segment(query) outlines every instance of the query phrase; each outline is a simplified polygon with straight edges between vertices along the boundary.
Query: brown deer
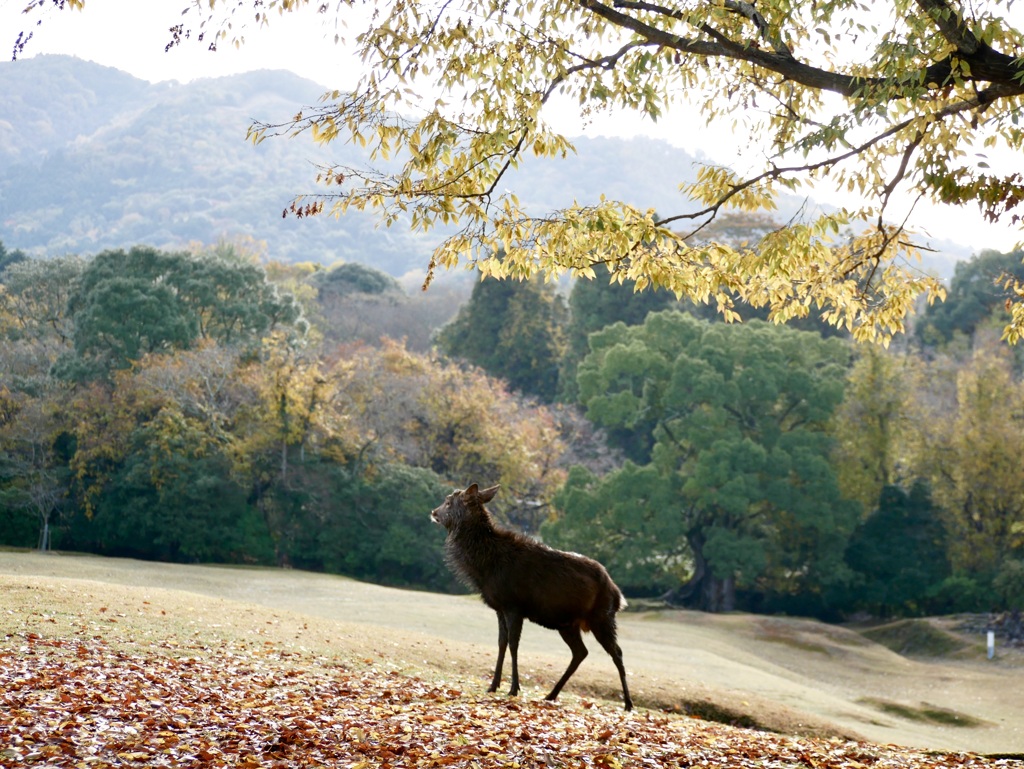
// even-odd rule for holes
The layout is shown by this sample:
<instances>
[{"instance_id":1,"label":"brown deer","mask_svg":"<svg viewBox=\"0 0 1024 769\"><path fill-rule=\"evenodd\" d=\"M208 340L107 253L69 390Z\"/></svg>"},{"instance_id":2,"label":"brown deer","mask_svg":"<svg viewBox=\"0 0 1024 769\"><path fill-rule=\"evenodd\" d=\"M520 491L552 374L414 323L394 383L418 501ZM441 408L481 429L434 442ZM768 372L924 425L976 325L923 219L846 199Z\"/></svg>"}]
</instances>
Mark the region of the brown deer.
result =
<instances>
[{"instance_id":1,"label":"brown deer","mask_svg":"<svg viewBox=\"0 0 1024 769\"><path fill-rule=\"evenodd\" d=\"M510 697L519 693L517 653L524 618L559 633L572 652L572 658L565 672L545 699L553 701L587 655L581 633L590 631L611 657L619 673L626 711L632 708L621 650L617 643L616 613L627 605L621 592L601 564L581 555L556 550L496 524L484 505L492 500L498 490L497 486L481 490L474 484L462 491L455 490L431 515L432 520L447 529L446 558L453 571L468 585L480 591L483 601L497 613L499 624L499 648L494 676L488 691L495 692L499 687L506 648L510 649L512 667Z\"/></svg>"}]
</instances>

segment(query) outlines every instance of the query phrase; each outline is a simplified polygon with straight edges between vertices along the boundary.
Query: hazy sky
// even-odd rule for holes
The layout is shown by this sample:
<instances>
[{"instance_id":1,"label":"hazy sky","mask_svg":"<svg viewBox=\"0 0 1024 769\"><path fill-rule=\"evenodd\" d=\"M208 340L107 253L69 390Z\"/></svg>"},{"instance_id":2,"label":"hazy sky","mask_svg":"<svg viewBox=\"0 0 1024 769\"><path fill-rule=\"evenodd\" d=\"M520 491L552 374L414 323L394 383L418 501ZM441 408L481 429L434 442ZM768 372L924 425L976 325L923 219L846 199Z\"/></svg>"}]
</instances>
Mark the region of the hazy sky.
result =
<instances>
[{"instance_id":1,"label":"hazy sky","mask_svg":"<svg viewBox=\"0 0 1024 769\"><path fill-rule=\"evenodd\" d=\"M275 18L267 29L250 29L240 50L227 45L212 53L203 44L189 41L165 53L170 27L178 22L189 0L88 0L85 12L48 12L27 17L20 13L29 0L0 0L0 42L4 59L9 59L14 40L28 19L44 19L24 56L46 53L66 53L119 69L149 81L184 80L233 74L262 68L287 69L332 89L354 85L358 61L333 41L335 30L314 13L294 13ZM664 139L691 152L701 151L720 162L731 163L741 147L750 151L748 138L737 139L722 129L709 130L688 114L671 114L655 125L632 118L607 119L586 127L586 134L633 136L641 134ZM977 248L1009 249L1022 237L1019 231L986 223L973 207L960 209L919 207L913 223L937 239L948 239ZM563 131L576 135L583 130L570 107L555 110L554 123ZM820 202L851 205L856 204L824 190L817 196Z\"/></svg>"},{"instance_id":2,"label":"hazy sky","mask_svg":"<svg viewBox=\"0 0 1024 769\"><path fill-rule=\"evenodd\" d=\"M5 59L9 59L13 41L21 29L36 30L25 55L41 53L67 53L126 71L149 81L174 80L186 81L202 77L214 77L265 68L288 69L326 85L344 64L341 49L333 43L333 28L327 29L313 13L294 13L273 19L274 23L266 29L252 28L245 45L238 49L228 46L212 53L201 43L189 42L165 52L164 48L171 38L169 28L180 21L190 0L88 0L84 12L46 10L25 15L20 12L30 0L0 0L0 38L3 42ZM26 25L28 19L42 19L42 26Z\"/></svg>"}]
</instances>

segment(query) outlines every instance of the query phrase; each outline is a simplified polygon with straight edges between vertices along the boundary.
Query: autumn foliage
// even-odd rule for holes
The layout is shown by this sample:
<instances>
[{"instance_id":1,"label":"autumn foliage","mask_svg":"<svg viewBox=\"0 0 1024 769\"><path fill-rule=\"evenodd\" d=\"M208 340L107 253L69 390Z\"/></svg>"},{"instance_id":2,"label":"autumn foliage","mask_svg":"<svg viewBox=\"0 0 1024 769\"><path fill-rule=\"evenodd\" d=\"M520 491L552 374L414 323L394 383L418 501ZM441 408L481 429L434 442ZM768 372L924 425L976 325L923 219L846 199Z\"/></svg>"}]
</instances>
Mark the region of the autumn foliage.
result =
<instances>
[{"instance_id":1,"label":"autumn foliage","mask_svg":"<svg viewBox=\"0 0 1024 769\"><path fill-rule=\"evenodd\" d=\"M392 767L594 767L598 769L637 767L726 766L742 769L804 766L819 769L880 769L1008 767L1012 763L965 754L941 754L836 740L791 737L643 711L627 714L586 701L573 705L472 695L452 682L426 680L389 670L383 659L346 664L265 644L226 642L214 649L198 643L188 649L157 642L121 651L100 638L55 638L29 632L0 638L0 766L101 767L241 767L246 768L343 766L361 769Z\"/></svg>"},{"instance_id":2,"label":"autumn foliage","mask_svg":"<svg viewBox=\"0 0 1024 769\"><path fill-rule=\"evenodd\" d=\"M397 584L449 589L438 542L430 542L423 510L470 475L498 481L512 492L501 513L522 528L536 530L562 477L560 425L545 408L525 402L498 379L427 352L414 352L398 341L327 340L304 319L299 297L315 310L314 281L303 268L275 270L282 283L273 283L251 258L224 244L213 252L168 254L144 247L83 259L27 260L5 270L0 285L0 413L0 538L5 542L163 560L275 564L334 571ZM167 308L158 289L170 287L181 300ZM32 515L40 520L38 540L31 530Z\"/></svg>"},{"instance_id":3,"label":"autumn foliage","mask_svg":"<svg viewBox=\"0 0 1024 769\"><path fill-rule=\"evenodd\" d=\"M452 326L472 333L476 351L500 350L500 356L465 359L465 340L440 352L390 339L386 332L416 322L420 341L431 336L420 313L404 317L396 282L371 270L276 264L261 272L250 257L223 244L210 253L167 255L143 247L99 258L23 259L4 268L0 282L0 542L180 562L274 564L343 574L392 585L451 591L456 586L443 564L442 542L424 514L453 488L475 481L505 489L492 510L503 524L602 561L624 591L708 609L728 607L838 618L856 611L906 615L1020 608L1023 470L1012 416L1021 410L1020 361L995 341L1006 296L993 290L993 275L1020 255L988 255L957 271L948 312L922 314L917 347L888 351L751 320L739 325L710 322L666 292L640 304L631 289L580 281L573 286L566 326L557 293L532 281L505 281L497 292L477 285L464 314L450 301ZM524 397L528 377L513 380L506 366L558 377L561 404ZM137 317L118 308L150 305L167 284L183 297L171 313ZM395 308L387 326L372 326L371 299ZM934 535L916 536L913 516L925 516ZM556 369L548 352L571 351ZM884 556L890 546L917 559ZM197 333L173 336L179 326Z\"/></svg>"}]
</instances>

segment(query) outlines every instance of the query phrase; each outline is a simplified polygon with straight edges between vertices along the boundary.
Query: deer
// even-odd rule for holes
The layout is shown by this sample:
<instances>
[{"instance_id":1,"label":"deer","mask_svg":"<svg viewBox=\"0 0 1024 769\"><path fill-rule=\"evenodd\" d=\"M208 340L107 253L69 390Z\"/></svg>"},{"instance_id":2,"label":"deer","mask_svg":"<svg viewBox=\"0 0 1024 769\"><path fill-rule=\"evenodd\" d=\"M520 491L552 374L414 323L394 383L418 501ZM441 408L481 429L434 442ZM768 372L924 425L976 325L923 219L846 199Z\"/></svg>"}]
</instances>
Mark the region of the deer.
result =
<instances>
[{"instance_id":1,"label":"deer","mask_svg":"<svg viewBox=\"0 0 1024 769\"><path fill-rule=\"evenodd\" d=\"M464 490L454 490L431 514L432 521L446 528L445 554L448 565L462 582L479 592L484 603L497 613L499 630L497 663L488 692L496 692L500 686L506 649L511 655L511 683L508 696L519 694L518 650L524 619L558 632L573 654L569 665L546 699L553 702L589 653L581 635L589 631L613 660L620 678L625 710L631 710L633 705L628 688L622 652L617 642L616 613L626 607L625 599L603 565L583 555L558 550L498 524L484 505L490 502L499 490L498 486L480 490L475 482Z\"/></svg>"}]
</instances>

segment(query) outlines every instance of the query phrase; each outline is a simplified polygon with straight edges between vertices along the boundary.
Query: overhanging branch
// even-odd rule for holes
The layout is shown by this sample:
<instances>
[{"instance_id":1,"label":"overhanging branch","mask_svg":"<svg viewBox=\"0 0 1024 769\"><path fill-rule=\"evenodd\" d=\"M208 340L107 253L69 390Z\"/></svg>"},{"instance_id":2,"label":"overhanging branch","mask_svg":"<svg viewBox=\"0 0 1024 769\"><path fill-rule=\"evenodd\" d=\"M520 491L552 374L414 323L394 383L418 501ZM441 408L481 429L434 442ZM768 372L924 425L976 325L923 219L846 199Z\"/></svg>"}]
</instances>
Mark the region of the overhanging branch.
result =
<instances>
[{"instance_id":1,"label":"overhanging branch","mask_svg":"<svg viewBox=\"0 0 1024 769\"><path fill-rule=\"evenodd\" d=\"M748 40L736 41L707 23L699 25L699 36L685 37L660 28L619 9L651 12L675 20L683 20L683 15L666 7L638 0L613 0L613 5L594 0L580 0L580 6L619 28L630 31L650 43L697 57L730 59L749 63L812 89L833 92L849 98L863 96L875 90L905 83L922 84L931 91L946 86L955 69L949 59L916 71L908 71L898 79L870 78L830 71L797 59L779 36L770 34L768 24L752 5L734 0L726 0L726 9L749 18L759 38L770 45L770 50L762 49ZM941 15L943 20L940 30L948 39L959 41L957 58L969 66L957 70L957 76L966 81L989 82L1000 88L991 95L1016 95L1024 93L1024 65L1014 58L996 51L975 39L958 16L946 17L947 4L941 0L917 0L932 20ZM899 98L898 87L890 98Z\"/></svg>"}]
</instances>

